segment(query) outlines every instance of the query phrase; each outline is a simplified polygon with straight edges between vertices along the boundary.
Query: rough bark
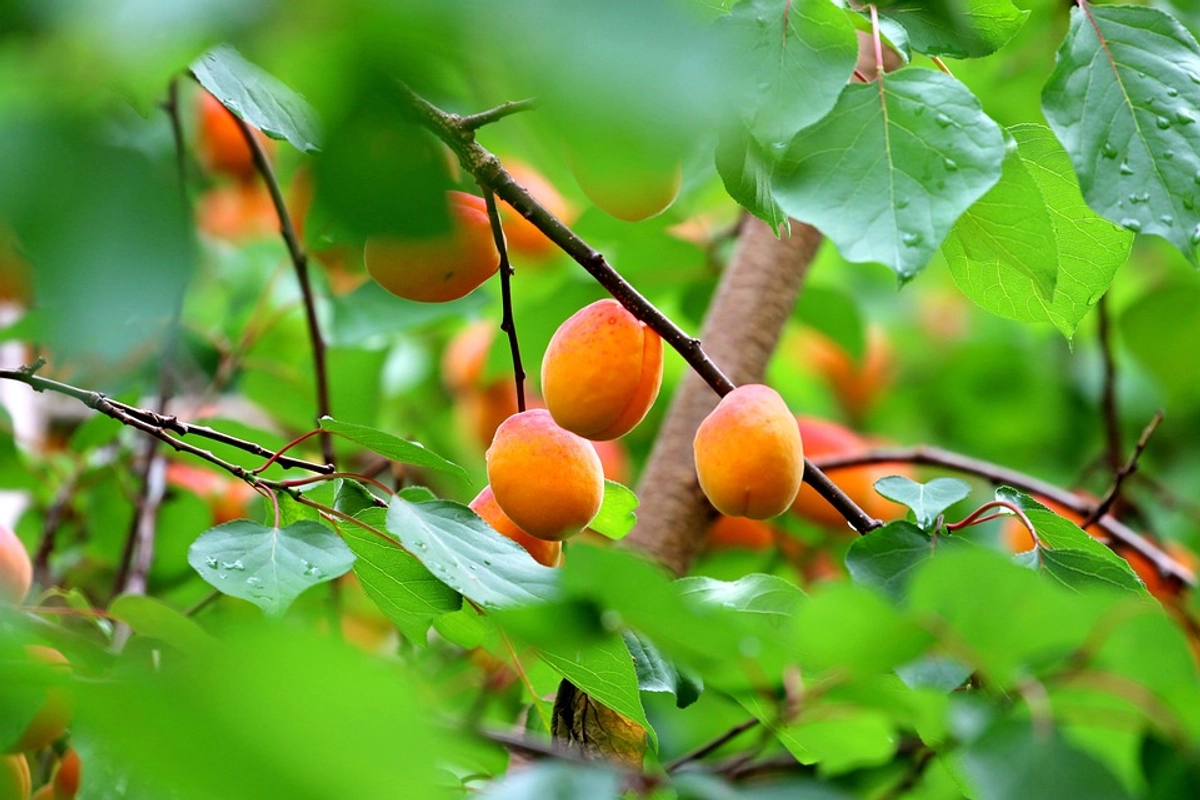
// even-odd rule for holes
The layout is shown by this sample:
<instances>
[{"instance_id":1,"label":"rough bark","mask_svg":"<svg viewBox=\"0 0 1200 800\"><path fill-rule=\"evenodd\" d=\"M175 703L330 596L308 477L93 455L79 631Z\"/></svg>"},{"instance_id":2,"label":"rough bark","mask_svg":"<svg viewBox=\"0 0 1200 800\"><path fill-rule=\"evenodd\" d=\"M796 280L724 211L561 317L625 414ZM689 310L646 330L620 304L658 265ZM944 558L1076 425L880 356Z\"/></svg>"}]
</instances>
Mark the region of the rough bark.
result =
<instances>
[{"instance_id":1,"label":"rough bark","mask_svg":"<svg viewBox=\"0 0 1200 800\"><path fill-rule=\"evenodd\" d=\"M722 276L701 331L702 344L712 359L736 383L761 382L768 362L797 299L802 282L822 237L815 229L792 220L791 235L778 240L767 224L755 219L744 224L736 252ZM686 572L715 513L700 490L694 467L692 444L696 429L720 398L697 374L690 372L680 382L636 490L641 500L638 524L627 539L632 546L645 551L677 575Z\"/></svg>"}]
</instances>

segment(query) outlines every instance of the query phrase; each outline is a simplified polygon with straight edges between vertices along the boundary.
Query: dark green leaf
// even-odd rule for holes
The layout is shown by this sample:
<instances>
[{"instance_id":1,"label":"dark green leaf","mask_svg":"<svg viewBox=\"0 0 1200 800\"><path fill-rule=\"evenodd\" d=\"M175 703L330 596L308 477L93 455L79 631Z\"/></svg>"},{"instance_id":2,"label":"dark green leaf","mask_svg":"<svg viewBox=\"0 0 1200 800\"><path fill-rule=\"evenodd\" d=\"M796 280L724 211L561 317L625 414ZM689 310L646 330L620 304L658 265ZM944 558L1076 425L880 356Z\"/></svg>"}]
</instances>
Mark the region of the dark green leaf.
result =
<instances>
[{"instance_id":1,"label":"dark green leaf","mask_svg":"<svg viewBox=\"0 0 1200 800\"><path fill-rule=\"evenodd\" d=\"M632 530L637 520L635 511L638 506L638 497L627 487L612 480L605 480L605 488L601 508L588 527L592 530L614 540L622 539Z\"/></svg>"},{"instance_id":2,"label":"dark green leaf","mask_svg":"<svg viewBox=\"0 0 1200 800\"><path fill-rule=\"evenodd\" d=\"M523 547L492 530L471 510L459 504L447 501L433 501L413 504L397 496L392 500L387 513L387 530L398 537L405 549L419 560L440 580L465 597L484 607L500 607L529 604L550 599L556 593L557 571L536 563Z\"/></svg>"},{"instance_id":3,"label":"dark green leaf","mask_svg":"<svg viewBox=\"0 0 1200 800\"><path fill-rule=\"evenodd\" d=\"M565 800L569 798L587 798L597 800L615 800L623 796L623 780L620 773L602 766L583 765L548 759L534 763L527 769L513 771L500 780L491 784L477 796L481 800L529 800L533 798L544 798L548 800Z\"/></svg>"},{"instance_id":4,"label":"dark green leaf","mask_svg":"<svg viewBox=\"0 0 1200 800\"><path fill-rule=\"evenodd\" d=\"M1200 288L1190 282L1176 281L1148 291L1129 306L1119 318L1122 337L1135 357L1156 378L1171 400L1178 403L1193 403L1200 398L1200 383L1193 379L1200 369L1200 349L1186 346L1164 346L1164 343L1180 343L1200 340L1200 293Z\"/></svg>"},{"instance_id":5,"label":"dark green leaf","mask_svg":"<svg viewBox=\"0 0 1200 800\"><path fill-rule=\"evenodd\" d=\"M398 541L380 536L357 525L348 523L341 526L343 538L356 556L354 571L367 595L409 640L423 646L430 623L443 615L456 611L463 605L461 596L432 575L422 563L403 549ZM359 520L379 531L385 531L387 511L381 508L372 508L361 512Z\"/></svg>"},{"instance_id":6,"label":"dark green leaf","mask_svg":"<svg viewBox=\"0 0 1200 800\"><path fill-rule=\"evenodd\" d=\"M1070 29L1058 55L1056 66L1043 91L1043 107L1047 120L1071 157L1085 200L1102 216L1136 233L1154 234L1166 238L1195 265L1200 235L1200 212L1196 208L1196 175L1200 170L1200 126L1195 126L1200 100L1200 47L1185 27L1160 9L1124 5L1096 6L1089 3L1072 8Z\"/></svg>"},{"instance_id":7,"label":"dark green leaf","mask_svg":"<svg viewBox=\"0 0 1200 800\"><path fill-rule=\"evenodd\" d=\"M194 653L212 645L215 640L192 620L158 600L144 595L120 595L110 604L107 611L112 618L125 624L137 635L157 639L186 654Z\"/></svg>"},{"instance_id":8,"label":"dark green leaf","mask_svg":"<svg viewBox=\"0 0 1200 800\"><path fill-rule=\"evenodd\" d=\"M895 0L879 4L882 16L902 25L907 32L911 46L919 52L933 56L946 56L954 58L977 58L993 53L1009 41L1022 26L1030 11L1017 9L1009 0Z\"/></svg>"},{"instance_id":9,"label":"dark green leaf","mask_svg":"<svg viewBox=\"0 0 1200 800\"><path fill-rule=\"evenodd\" d=\"M787 214L817 227L835 243L843 257L852 262L877 262L889 266L903 279L909 279L929 262L958 217L999 180L1005 147L1001 130L983 111L971 91L952 78L930 70L910 69L889 75L883 83L847 85L830 115L796 135L783 157L774 182L776 199Z\"/></svg>"},{"instance_id":10,"label":"dark green leaf","mask_svg":"<svg viewBox=\"0 0 1200 800\"><path fill-rule=\"evenodd\" d=\"M963 481L951 478L936 478L926 483L922 484L903 476L887 476L875 482L874 487L882 496L907 506L914 512L918 526L926 530L931 529L939 516L952 505L968 496L971 487Z\"/></svg>"},{"instance_id":11,"label":"dark green leaf","mask_svg":"<svg viewBox=\"0 0 1200 800\"><path fill-rule=\"evenodd\" d=\"M787 216L774 198L771 186L778 159L772 151L759 143L743 127L732 127L724 130L719 139L715 154L716 167L728 194L751 213L768 224L778 233L781 225L787 225Z\"/></svg>"},{"instance_id":12,"label":"dark green leaf","mask_svg":"<svg viewBox=\"0 0 1200 800\"><path fill-rule=\"evenodd\" d=\"M275 139L285 139L302 152L311 153L320 150L316 114L304 99L268 73L245 59L236 49L229 45L219 45L192 62L191 70L201 84L224 104L252 126Z\"/></svg>"},{"instance_id":13,"label":"dark green leaf","mask_svg":"<svg viewBox=\"0 0 1200 800\"><path fill-rule=\"evenodd\" d=\"M632 631L624 631L623 637L633 659L638 678L639 690L645 692L668 693L676 697L676 706L683 709L696 701L703 690L703 684L700 680L680 671L674 662L662 654L649 639Z\"/></svg>"},{"instance_id":14,"label":"dark green leaf","mask_svg":"<svg viewBox=\"0 0 1200 800\"><path fill-rule=\"evenodd\" d=\"M957 549L962 541L953 537L940 537L937 541L912 523L900 520L888 524L854 541L846 557L846 566L855 583L877 589L896 602L904 598L908 583L917 567L934 557L935 553L944 549Z\"/></svg>"},{"instance_id":15,"label":"dark green leaf","mask_svg":"<svg viewBox=\"0 0 1200 800\"><path fill-rule=\"evenodd\" d=\"M396 436L367 426L335 420L329 417L323 417L319 422L321 428L348 439L375 453L397 462L419 466L451 473L465 479L468 475L462 467L447 460L429 450L419 443L407 441Z\"/></svg>"},{"instance_id":16,"label":"dark green leaf","mask_svg":"<svg viewBox=\"0 0 1200 800\"><path fill-rule=\"evenodd\" d=\"M877 594L855 584L844 583L830 585L812 596L795 614L794 631L804 665L819 671L838 670L856 675L884 672L915 658L928 643L930 637Z\"/></svg>"},{"instance_id":17,"label":"dark green leaf","mask_svg":"<svg viewBox=\"0 0 1200 800\"><path fill-rule=\"evenodd\" d=\"M283 528L271 528L246 520L237 520L213 528L200 535L188 551L188 562L205 580L223 593L252 602L271 616L281 615L301 592L317 584L331 580L350 570L355 557L344 542L330 529L316 522L303 520Z\"/></svg>"}]
</instances>

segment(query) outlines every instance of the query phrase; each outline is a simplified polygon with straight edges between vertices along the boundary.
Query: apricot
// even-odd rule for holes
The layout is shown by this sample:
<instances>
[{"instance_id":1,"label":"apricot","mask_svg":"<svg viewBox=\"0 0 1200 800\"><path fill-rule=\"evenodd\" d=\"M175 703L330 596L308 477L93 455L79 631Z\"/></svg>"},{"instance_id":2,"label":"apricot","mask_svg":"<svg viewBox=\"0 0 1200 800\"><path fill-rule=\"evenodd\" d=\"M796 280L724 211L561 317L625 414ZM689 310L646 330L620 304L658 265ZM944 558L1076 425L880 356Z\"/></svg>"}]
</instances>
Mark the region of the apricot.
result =
<instances>
[{"instance_id":1,"label":"apricot","mask_svg":"<svg viewBox=\"0 0 1200 800\"><path fill-rule=\"evenodd\" d=\"M257 175L252 153L232 113L215 96L203 90L198 93L198 128L196 145L200 161L210 173L227 175L240 181L247 181ZM273 151L274 143L259 131L255 130L255 136L269 155Z\"/></svg>"},{"instance_id":2,"label":"apricot","mask_svg":"<svg viewBox=\"0 0 1200 800\"><path fill-rule=\"evenodd\" d=\"M500 425L486 454L488 478L497 503L517 526L535 538L559 541L575 535L588 525L599 511L604 491L604 477L599 457L588 441L558 426L548 410L532 409L511 416Z\"/></svg>"},{"instance_id":3,"label":"apricot","mask_svg":"<svg viewBox=\"0 0 1200 800\"><path fill-rule=\"evenodd\" d=\"M629 432L644 418L657 396L661 385L663 351L660 337L614 299L604 299L591 304L576 312L557 329L546 349L541 370L543 396L556 422L564 428L587 438L597 440L615 439Z\"/></svg>"},{"instance_id":4,"label":"apricot","mask_svg":"<svg viewBox=\"0 0 1200 800\"><path fill-rule=\"evenodd\" d=\"M0 756L0 800L26 800L29 796L31 789L32 782L30 769L25 754L17 754Z\"/></svg>"},{"instance_id":5,"label":"apricot","mask_svg":"<svg viewBox=\"0 0 1200 800\"><path fill-rule=\"evenodd\" d=\"M615 440L591 441L591 443L600 458L605 479L624 484L628 484L630 477L630 471L629 454L620 441Z\"/></svg>"},{"instance_id":6,"label":"apricot","mask_svg":"<svg viewBox=\"0 0 1200 800\"><path fill-rule=\"evenodd\" d=\"M710 526L706 535L706 545L709 550L728 549L742 549L758 551L769 549L775 545L776 539L775 530L764 521L735 516L719 515Z\"/></svg>"},{"instance_id":7,"label":"apricot","mask_svg":"<svg viewBox=\"0 0 1200 800\"><path fill-rule=\"evenodd\" d=\"M776 391L762 384L746 384L735 389L723 398L698 427L693 444L696 470L701 488L714 507L722 514L760 519L773 517L788 509L800 487L804 468L804 453L800 432L786 404Z\"/></svg>"},{"instance_id":8,"label":"apricot","mask_svg":"<svg viewBox=\"0 0 1200 800\"><path fill-rule=\"evenodd\" d=\"M32 563L26 548L13 531L5 526L0 526L0 604L10 604L15 605L21 603L31 588L33 573Z\"/></svg>"},{"instance_id":9,"label":"apricot","mask_svg":"<svg viewBox=\"0 0 1200 800\"><path fill-rule=\"evenodd\" d=\"M490 320L477 320L461 330L451 338L442 354L441 367L442 380L448 391L457 394L468 391L479 384L489 350L494 339L496 327Z\"/></svg>"},{"instance_id":10,"label":"apricot","mask_svg":"<svg viewBox=\"0 0 1200 800\"><path fill-rule=\"evenodd\" d=\"M364 252L365 264L369 273L384 289L402 298L423 302L446 302L464 297L498 271L499 259L483 198L462 192L452 191L447 193L452 230L435 236L416 239L381 237L368 238Z\"/></svg>"},{"instance_id":11,"label":"apricot","mask_svg":"<svg viewBox=\"0 0 1200 800\"><path fill-rule=\"evenodd\" d=\"M580 188L592 203L609 215L626 222L637 222L659 215L674 202L682 182L682 164L678 159L660 154L644 154L618 146L606 148L591 147L584 149L577 145L568 147L566 153L570 168Z\"/></svg>"},{"instance_id":12,"label":"apricot","mask_svg":"<svg viewBox=\"0 0 1200 800\"><path fill-rule=\"evenodd\" d=\"M168 462L166 470L166 480L168 485L184 489L201 497L208 504L215 525L248 517L250 504L257 494L250 485L241 480L225 476L204 468L181 462Z\"/></svg>"},{"instance_id":13,"label":"apricot","mask_svg":"<svg viewBox=\"0 0 1200 800\"><path fill-rule=\"evenodd\" d=\"M196 207L196 221L200 230L216 239L237 243L279 235L280 227L279 219L270 193L262 184L249 182L217 186L208 190L200 197Z\"/></svg>"},{"instance_id":14,"label":"apricot","mask_svg":"<svg viewBox=\"0 0 1200 800\"><path fill-rule=\"evenodd\" d=\"M46 687L45 700L30 721L22 735L11 749L14 752L38 750L57 740L65 731L70 721L74 707L73 698L64 686L52 684ZM57 671L69 673L70 665L66 658L58 651L49 647L38 645L27 645L25 649L32 658L52 666Z\"/></svg>"},{"instance_id":15,"label":"apricot","mask_svg":"<svg viewBox=\"0 0 1200 800\"><path fill-rule=\"evenodd\" d=\"M72 800L78 792L81 776L81 763L77 752L73 748L67 750L60 760L59 767L53 778L53 797L57 800Z\"/></svg>"},{"instance_id":16,"label":"apricot","mask_svg":"<svg viewBox=\"0 0 1200 800\"><path fill-rule=\"evenodd\" d=\"M540 564L550 567L558 566L562 553L562 545L560 541L549 541L531 536L514 523L504 512L496 501L490 486L485 486L468 506L497 532L520 545Z\"/></svg>"},{"instance_id":17,"label":"apricot","mask_svg":"<svg viewBox=\"0 0 1200 800\"><path fill-rule=\"evenodd\" d=\"M534 260L544 259L555 251L556 246L546 235L509 205L503 204L498 208L510 250ZM507 170L513 179L525 189L543 207L566 225L574 223L575 216L572 209L553 184L532 167L517 161L510 161L507 166Z\"/></svg>"},{"instance_id":18,"label":"apricot","mask_svg":"<svg viewBox=\"0 0 1200 800\"><path fill-rule=\"evenodd\" d=\"M881 478L897 474L911 477L913 473L907 464L872 464L827 470L827 476L870 516L887 520L904 516L904 507L881 496L874 488L874 483ZM850 429L831 421L812 417L798 416L797 423L805 443L807 456L812 459L860 454L870 449L870 444ZM840 530L848 527L845 518L811 486L804 484L792 503L792 512L816 524Z\"/></svg>"},{"instance_id":19,"label":"apricot","mask_svg":"<svg viewBox=\"0 0 1200 800\"><path fill-rule=\"evenodd\" d=\"M865 351L861 360L855 360L838 342L815 330L805 330L799 338L799 358L811 366L827 382L841 406L852 419L861 419L887 389L891 382L894 360L890 345L883 330L875 325L868 328Z\"/></svg>"},{"instance_id":20,"label":"apricot","mask_svg":"<svg viewBox=\"0 0 1200 800\"><path fill-rule=\"evenodd\" d=\"M53 784L45 784L37 790L30 796L30 800L56 800L54 790Z\"/></svg>"}]
</instances>

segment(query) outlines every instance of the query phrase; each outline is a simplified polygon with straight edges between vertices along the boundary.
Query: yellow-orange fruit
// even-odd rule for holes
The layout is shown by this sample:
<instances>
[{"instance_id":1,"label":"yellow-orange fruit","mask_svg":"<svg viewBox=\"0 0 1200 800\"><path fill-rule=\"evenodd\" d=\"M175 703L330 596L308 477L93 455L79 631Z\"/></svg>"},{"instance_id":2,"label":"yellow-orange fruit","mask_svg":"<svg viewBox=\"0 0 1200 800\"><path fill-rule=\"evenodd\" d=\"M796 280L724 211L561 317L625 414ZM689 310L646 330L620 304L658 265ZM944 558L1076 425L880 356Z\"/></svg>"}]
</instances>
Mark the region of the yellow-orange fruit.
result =
<instances>
[{"instance_id":1,"label":"yellow-orange fruit","mask_svg":"<svg viewBox=\"0 0 1200 800\"><path fill-rule=\"evenodd\" d=\"M674 158L638 155L632 156L618 147L601 149L591 148L584 150L568 147L566 156L573 175L584 194L599 208L615 218L630 222L637 222L660 214L676 199L682 182L682 163Z\"/></svg>"},{"instance_id":2,"label":"yellow-orange fruit","mask_svg":"<svg viewBox=\"0 0 1200 800\"><path fill-rule=\"evenodd\" d=\"M200 197L195 210L197 224L200 230L214 238L237 243L280 235L280 223L273 201L267 189L261 183L243 182L212 187Z\"/></svg>"},{"instance_id":3,"label":"yellow-orange fruit","mask_svg":"<svg viewBox=\"0 0 1200 800\"><path fill-rule=\"evenodd\" d=\"M599 511L604 491L603 471L598 455L586 440L558 426L546 409L532 409L512 416L500 425L486 454L488 478L497 503L517 526L538 539L562 540L577 534L588 525Z\"/></svg>"},{"instance_id":4,"label":"yellow-orange fruit","mask_svg":"<svg viewBox=\"0 0 1200 800\"><path fill-rule=\"evenodd\" d=\"M197 148L200 161L210 172L224 174L243 181L253 178L256 172L250 148L233 116L216 97L203 90L198 93L199 101L199 122ZM274 147L273 142L256 129L254 134L269 156Z\"/></svg>"},{"instance_id":5,"label":"yellow-orange fruit","mask_svg":"<svg viewBox=\"0 0 1200 800\"><path fill-rule=\"evenodd\" d=\"M576 312L557 329L546 350L542 363L542 391L548 408L559 425L581 436L596 440L615 439L629 432L643 419L656 398L662 381L662 342L660 337L614 299L604 299L591 304Z\"/></svg>"},{"instance_id":6,"label":"yellow-orange fruit","mask_svg":"<svg viewBox=\"0 0 1200 800\"><path fill-rule=\"evenodd\" d=\"M443 383L449 391L456 394L464 392L478 385L485 363L487 355L494 338L496 328L490 320L477 320L461 330L449 341L442 355L441 370Z\"/></svg>"},{"instance_id":7,"label":"yellow-orange fruit","mask_svg":"<svg viewBox=\"0 0 1200 800\"><path fill-rule=\"evenodd\" d=\"M0 526L0 604L20 604L31 589L33 571L30 557L25 547L12 530L4 526Z\"/></svg>"},{"instance_id":8,"label":"yellow-orange fruit","mask_svg":"<svg viewBox=\"0 0 1200 800\"><path fill-rule=\"evenodd\" d=\"M628 484L630 477L630 471L629 454L623 445L618 440L605 440L601 441L593 441L592 445L600 458L605 479L624 484Z\"/></svg>"},{"instance_id":9,"label":"yellow-orange fruit","mask_svg":"<svg viewBox=\"0 0 1200 800\"><path fill-rule=\"evenodd\" d=\"M719 515L710 526L706 536L706 547L711 550L737 548L757 551L770 549L776 542L775 530L764 521L735 516Z\"/></svg>"},{"instance_id":10,"label":"yellow-orange fruit","mask_svg":"<svg viewBox=\"0 0 1200 800\"><path fill-rule=\"evenodd\" d=\"M68 749L63 755L52 783L54 800L72 800L78 792L81 776L81 761L75 749Z\"/></svg>"},{"instance_id":11,"label":"yellow-orange fruit","mask_svg":"<svg viewBox=\"0 0 1200 800\"><path fill-rule=\"evenodd\" d=\"M814 368L827 382L843 408L854 419L861 419L891 383L894 359L885 333L880 327L872 326L868 330L865 350L861 361L856 361L838 342L815 330L805 330L799 338L799 357Z\"/></svg>"},{"instance_id":12,"label":"yellow-orange fruit","mask_svg":"<svg viewBox=\"0 0 1200 800\"><path fill-rule=\"evenodd\" d=\"M30 800L56 800L53 784L45 784L37 790L30 796Z\"/></svg>"},{"instance_id":13,"label":"yellow-orange fruit","mask_svg":"<svg viewBox=\"0 0 1200 800\"><path fill-rule=\"evenodd\" d=\"M461 192L447 192L452 230L440 235L417 239L377 237L367 240L364 257L368 272L383 288L400 297L420 302L445 302L464 297L498 271L499 260L483 198Z\"/></svg>"},{"instance_id":14,"label":"yellow-orange fruit","mask_svg":"<svg viewBox=\"0 0 1200 800\"><path fill-rule=\"evenodd\" d=\"M514 523L504 512L496 501L490 486L486 486L471 502L469 507L500 534L520 545L540 564L550 567L559 566L562 554L562 545L560 541L549 541L531 536Z\"/></svg>"},{"instance_id":15,"label":"yellow-orange fruit","mask_svg":"<svg viewBox=\"0 0 1200 800\"><path fill-rule=\"evenodd\" d=\"M764 519L775 516L788 509L800 487L804 468L804 452L799 429L785 403L776 391L762 384L746 384L730 392L702 422L697 431L693 442L695 464L701 488L716 509L725 515Z\"/></svg>"},{"instance_id":16,"label":"yellow-orange fruit","mask_svg":"<svg viewBox=\"0 0 1200 800\"><path fill-rule=\"evenodd\" d=\"M20 738L11 749L15 752L38 750L52 743L64 733L70 721L74 707L73 699L66 687L52 684L46 688L45 699ZM32 658L53 666L64 673L69 673L70 665L66 658L58 651L49 647L37 645L27 645L26 650Z\"/></svg>"},{"instance_id":17,"label":"yellow-orange fruit","mask_svg":"<svg viewBox=\"0 0 1200 800\"><path fill-rule=\"evenodd\" d=\"M30 769L25 755L21 754L0 756L0 800L26 800L29 796L32 783Z\"/></svg>"},{"instance_id":18,"label":"yellow-orange fruit","mask_svg":"<svg viewBox=\"0 0 1200 800\"><path fill-rule=\"evenodd\" d=\"M168 485L184 489L197 495L206 501L212 514L214 526L249 516L250 504L256 495L255 490L244 481L187 463L171 461L166 468L166 480Z\"/></svg>"},{"instance_id":19,"label":"yellow-orange fruit","mask_svg":"<svg viewBox=\"0 0 1200 800\"><path fill-rule=\"evenodd\" d=\"M827 476L870 516L887 520L903 517L904 507L882 497L874 488L875 481L890 475L912 476L912 469L906 464L874 464L829 470ZM869 443L853 431L834 422L817 418L800 416L797 422L805 443L806 456L811 459L860 454L870 449ZM847 529L847 523L843 516L807 483L801 487L792 505L793 512L812 522L835 529Z\"/></svg>"},{"instance_id":20,"label":"yellow-orange fruit","mask_svg":"<svg viewBox=\"0 0 1200 800\"><path fill-rule=\"evenodd\" d=\"M554 252L556 246L536 227L507 204L500 204L499 210L509 250L533 259L542 259ZM507 170L514 180L529 192L534 199L565 224L570 225L574 222L575 216L572 209L554 186L536 170L521 162L513 161L507 164Z\"/></svg>"}]
</instances>

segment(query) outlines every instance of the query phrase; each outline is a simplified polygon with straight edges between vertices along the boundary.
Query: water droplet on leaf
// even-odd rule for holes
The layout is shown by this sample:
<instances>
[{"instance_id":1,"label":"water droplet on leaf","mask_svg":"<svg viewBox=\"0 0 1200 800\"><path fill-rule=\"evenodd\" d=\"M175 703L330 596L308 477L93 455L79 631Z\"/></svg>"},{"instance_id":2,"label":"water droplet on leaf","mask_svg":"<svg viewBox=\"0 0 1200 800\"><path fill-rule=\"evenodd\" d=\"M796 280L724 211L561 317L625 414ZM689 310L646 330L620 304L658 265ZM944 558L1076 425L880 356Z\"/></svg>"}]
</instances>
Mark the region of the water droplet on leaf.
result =
<instances>
[{"instance_id":1,"label":"water droplet on leaf","mask_svg":"<svg viewBox=\"0 0 1200 800\"><path fill-rule=\"evenodd\" d=\"M1142 228L1142 224L1138 219L1132 218L1125 218L1120 221L1121 226L1135 233L1139 233Z\"/></svg>"},{"instance_id":2,"label":"water droplet on leaf","mask_svg":"<svg viewBox=\"0 0 1200 800\"><path fill-rule=\"evenodd\" d=\"M1191 110L1185 108L1181 108L1176 111L1175 117L1178 124L1187 125L1195 122L1195 117Z\"/></svg>"},{"instance_id":3,"label":"water droplet on leaf","mask_svg":"<svg viewBox=\"0 0 1200 800\"><path fill-rule=\"evenodd\" d=\"M1160 116L1156 118L1156 125L1159 129L1164 130L1171 128L1171 121L1165 117Z\"/></svg>"},{"instance_id":4,"label":"water droplet on leaf","mask_svg":"<svg viewBox=\"0 0 1200 800\"><path fill-rule=\"evenodd\" d=\"M901 238L904 245L911 247L917 247L923 242L923 236L918 233L909 232L902 234Z\"/></svg>"},{"instance_id":5,"label":"water droplet on leaf","mask_svg":"<svg viewBox=\"0 0 1200 800\"><path fill-rule=\"evenodd\" d=\"M950 117L943 113L939 113L935 118L938 125L943 128L946 128L953 124L953 121Z\"/></svg>"},{"instance_id":6,"label":"water droplet on leaf","mask_svg":"<svg viewBox=\"0 0 1200 800\"><path fill-rule=\"evenodd\" d=\"M1122 175L1130 175L1134 174L1134 169L1125 160L1120 166L1119 170Z\"/></svg>"},{"instance_id":7,"label":"water droplet on leaf","mask_svg":"<svg viewBox=\"0 0 1200 800\"><path fill-rule=\"evenodd\" d=\"M1104 158L1110 159L1114 159L1118 154L1117 148L1110 143L1106 142L1102 149L1102 154Z\"/></svg>"},{"instance_id":8,"label":"water droplet on leaf","mask_svg":"<svg viewBox=\"0 0 1200 800\"><path fill-rule=\"evenodd\" d=\"M946 170L951 172L959 170L958 164L954 160L949 158L944 158L943 164Z\"/></svg>"}]
</instances>

